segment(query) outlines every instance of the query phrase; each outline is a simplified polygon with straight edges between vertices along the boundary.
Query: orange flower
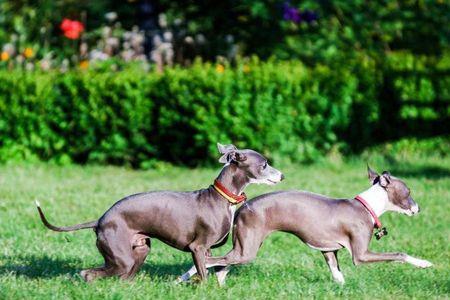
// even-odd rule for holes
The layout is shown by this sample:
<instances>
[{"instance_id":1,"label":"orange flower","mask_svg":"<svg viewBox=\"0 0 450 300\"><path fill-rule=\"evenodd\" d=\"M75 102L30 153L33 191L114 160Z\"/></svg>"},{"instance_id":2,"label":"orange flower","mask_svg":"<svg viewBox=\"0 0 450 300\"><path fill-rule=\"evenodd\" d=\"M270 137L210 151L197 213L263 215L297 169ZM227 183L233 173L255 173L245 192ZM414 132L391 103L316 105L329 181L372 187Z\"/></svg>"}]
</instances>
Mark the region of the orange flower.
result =
<instances>
[{"instance_id":1,"label":"orange flower","mask_svg":"<svg viewBox=\"0 0 450 300\"><path fill-rule=\"evenodd\" d=\"M225 69L225 68L222 64L218 64L216 67L216 72L221 73L223 73Z\"/></svg>"},{"instance_id":2,"label":"orange flower","mask_svg":"<svg viewBox=\"0 0 450 300\"><path fill-rule=\"evenodd\" d=\"M7 61L10 57L9 53L5 51L4 51L2 52L1 52L0 56L0 60L3 61Z\"/></svg>"},{"instance_id":3,"label":"orange flower","mask_svg":"<svg viewBox=\"0 0 450 300\"><path fill-rule=\"evenodd\" d=\"M248 65L244 65L243 68L243 72L245 73L249 73L250 71L250 67Z\"/></svg>"},{"instance_id":4,"label":"orange flower","mask_svg":"<svg viewBox=\"0 0 450 300\"><path fill-rule=\"evenodd\" d=\"M32 48L28 47L24 49L23 56L24 54L25 58L29 58L33 57L34 53Z\"/></svg>"},{"instance_id":5,"label":"orange flower","mask_svg":"<svg viewBox=\"0 0 450 300\"><path fill-rule=\"evenodd\" d=\"M87 69L89 66L89 61L86 60L82 60L79 64L80 69Z\"/></svg>"}]
</instances>

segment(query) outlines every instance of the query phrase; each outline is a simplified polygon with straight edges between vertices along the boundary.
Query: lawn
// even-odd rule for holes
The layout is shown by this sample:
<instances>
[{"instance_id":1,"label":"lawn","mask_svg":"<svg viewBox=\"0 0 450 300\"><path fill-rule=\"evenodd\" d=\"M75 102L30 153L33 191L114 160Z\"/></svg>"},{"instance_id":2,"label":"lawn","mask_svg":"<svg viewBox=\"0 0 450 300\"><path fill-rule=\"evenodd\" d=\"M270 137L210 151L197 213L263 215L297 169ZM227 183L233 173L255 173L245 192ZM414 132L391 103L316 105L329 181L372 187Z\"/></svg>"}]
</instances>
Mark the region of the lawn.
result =
<instances>
[{"instance_id":1,"label":"lawn","mask_svg":"<svg viewBox=\"0 0 450 300\"><path fill-rule=\"evenodd\" d=\"M207 187L212 182L221 167L206 169L187 169L172 167L163 167L158 170L138 171L115 167L91 166L60 166L45 164L0 166L0 299L65 299L69 298L86 299L151 299L158 298L189 299L260 298L297 299L301 297L336 298L450 298L450 157L397 160L372 160L373 167L380 170L388 169L396 176L404 179L411 189L413 197L421 207L421 213L414 218L389 212L381 217L390 234L379 241L373 240L370 247L376 251L404 251L411 255L429 260L435 264L431 269L418 269L408 264L382 263L354 267L347 251L340 251L341 267L347 282L343 288L333 282L320 252L308 248L292 236L282 233L274 233L264 243L255 261L251 264L233 268L228 278L226 287L220 289L212 275L205 284L176 285L172 282L191 265L191 254L178 251L156 240L152 241L152 250L143 268L133 282L122 282L115 278L99 280L87 285L77 274L81 269L101 265L102 259L95 246L95 236L91 229L70 233L57 233L47 230L40 221L33 201L38 199L51 222L60 225L77 223L96 219L112 204L124 196L141 191L166 189L179 190L191 190ZM286 174L286 180L277 186L250 186L246 192L249 197L274 190L303 189L338 197L351 197L369 187L365 172L365 160L356 158L344 162L338 161L307 165L277 166ZM213 254L223 254L230 248L229 243Z\"/></svg>"}]
</instances>

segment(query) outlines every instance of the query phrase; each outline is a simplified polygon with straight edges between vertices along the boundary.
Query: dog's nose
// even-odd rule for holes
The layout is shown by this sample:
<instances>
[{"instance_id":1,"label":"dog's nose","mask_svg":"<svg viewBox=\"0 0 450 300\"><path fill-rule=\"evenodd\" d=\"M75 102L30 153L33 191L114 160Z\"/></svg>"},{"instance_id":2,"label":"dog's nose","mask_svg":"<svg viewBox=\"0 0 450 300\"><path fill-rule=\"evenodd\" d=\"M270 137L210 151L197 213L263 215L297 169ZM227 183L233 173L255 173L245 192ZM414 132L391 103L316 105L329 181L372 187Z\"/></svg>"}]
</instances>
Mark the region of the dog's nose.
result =
<instances>
[{"instance_id":1,"label":"dog's nose","mask_svg":"<svg viewBox=\"0 0 450 300\"><path fill-rule=\"evenodd\" d=\"M285 179L285 178L284 174L281 174L280 182L281 181Z\"/></svg>"}]
</instances>

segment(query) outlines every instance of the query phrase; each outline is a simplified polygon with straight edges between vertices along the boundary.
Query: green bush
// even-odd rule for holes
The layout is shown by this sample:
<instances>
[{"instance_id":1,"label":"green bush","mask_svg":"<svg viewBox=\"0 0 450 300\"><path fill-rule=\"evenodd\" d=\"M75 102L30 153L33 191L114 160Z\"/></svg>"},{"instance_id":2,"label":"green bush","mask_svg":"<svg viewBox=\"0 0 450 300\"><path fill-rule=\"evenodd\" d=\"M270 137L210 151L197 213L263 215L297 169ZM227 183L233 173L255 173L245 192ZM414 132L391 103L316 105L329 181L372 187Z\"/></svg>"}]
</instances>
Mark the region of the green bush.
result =
<instances>
[{"instance_id":1,"label":"green bush","mask_svg":"<svg viewBox=\"0 0 450 300\"><path fill-rule=\"evenodd\" d=\"M196 62L191 67L167 69L163 74L145 72L135 66L125 66L121 71L113 72L95 68L87 71L49 72L0 71L0 157L1 161L28 159L52 160L58 162L123 164L135 167L149 167L160 160L189 165L211 162L217 158L216 142L233 142L239 146L257 149L273 160L312 161L332 150L360 149L369 144L382 141L393 130L406 136L412 133L395 127L395 121L403 117L415 123L413 134L435 135L436 128L431 125L421 127L432 112L440 133L448 133L449 128L441 125L449 120L449 99L445 97L447 90L439 91L435 87L449 81L448 74L437 79L429 69L424 73L418 68L409 69L403 66L410 58L407 54L389 59L384 69L377 68L375 62L365 56L342 64L307 67L298 61L278 62L274 61L262 62L255 58L248 62L243 61L234 66ZM413 104L419 113L404 115L404 108ZM388 105L393 98L400 105L393 110ZM390 99L384 98L386 85L390 86Z\"/></svg>"},{"instance_id":2,"label":"green bush","mask_svg":"<svg viewBox=\"0 0 450 300\"><path fill-rule=\"evenodd\" d=\"M152 131L152 110L154 105L150 93L155 78L151 76L143 76L131 71L113 73L79 72L74 71L65 74L53 73L29 73L19 71L15 72L0 72L0 113L1 117L0 128L2 161L21 156L17 151L26 156L33 155L42 159L51 159L59 161L92 162L124 164L135 165L153 155L155 150L149 141Z\"/></svg>"}]
</instances>

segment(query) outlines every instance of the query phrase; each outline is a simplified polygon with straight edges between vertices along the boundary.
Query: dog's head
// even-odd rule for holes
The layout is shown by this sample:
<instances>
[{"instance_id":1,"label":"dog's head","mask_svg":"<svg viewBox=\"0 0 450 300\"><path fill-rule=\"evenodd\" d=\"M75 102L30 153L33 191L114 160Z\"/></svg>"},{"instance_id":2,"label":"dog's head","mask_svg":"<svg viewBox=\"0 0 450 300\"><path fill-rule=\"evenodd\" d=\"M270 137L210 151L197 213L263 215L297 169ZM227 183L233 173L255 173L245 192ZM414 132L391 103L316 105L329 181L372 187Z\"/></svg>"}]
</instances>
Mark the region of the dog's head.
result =
<instances>
[{"instance_id":1,"label":"dog's head","mask_svg":"<svg viewBox=\"0 0 450 300\"><path fill-rule=\"evenodd\" d=\"M248 183L266 184L273 185L278 183L284 179L284 175L278 170L270 166L264 156L254 150L246 149L239 150L233 145L223 145L218 143L217 145L219 151L222 155L218 161L225 164L232 164L242 171L248 179Z\"/></svg>"},{"instance_id":2,"label":"dog's head","mask_svg":"<svg viewBox=\"0 0 450 300\"><path fill-rule=\"evenodd\" d=\"M381 175L374 171L368 166L368 177L372 185L378 185L382 187L387 192L388 198L388 203L387 210L399 212L411 216L417 214L420 210L418 204L412 199L411 195L410 190L406 184L401 180L391 175L388 171L384 171Z\"/></svg>"}]
</instances>

